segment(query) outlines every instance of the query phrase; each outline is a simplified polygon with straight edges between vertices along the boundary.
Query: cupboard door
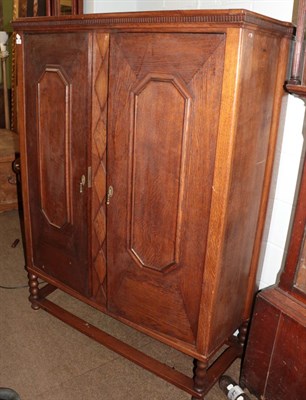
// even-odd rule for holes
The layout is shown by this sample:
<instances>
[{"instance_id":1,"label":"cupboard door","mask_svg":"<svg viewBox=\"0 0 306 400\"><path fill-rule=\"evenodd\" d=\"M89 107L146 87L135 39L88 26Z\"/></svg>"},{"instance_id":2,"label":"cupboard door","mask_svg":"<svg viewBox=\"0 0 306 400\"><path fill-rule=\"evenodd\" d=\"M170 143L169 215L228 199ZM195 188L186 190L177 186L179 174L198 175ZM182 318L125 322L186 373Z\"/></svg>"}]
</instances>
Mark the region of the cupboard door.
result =
<instances>
[{"instance_id":1,"label":"cupboard door","mask_svg":"<svg viewBox=\"0 0 306 400\"><path fill-rule=\"evenodd\" d=\"M25 78L26 114L28 182L34 266L83 294L88 294L88 248L87 229L88 223L87 196L87 137L89 130L89 97L88 80L90 76L89 54L90 38L87 33L53 33L55 34L25 35Z\"/></svg>"},{"instance_id":2,"label":"cupboard door","mask_svg":"<svg viewBox=\"0 0 306 400\"><path fill-rule=\"evenodd\" d=\"M108 268L108 307L110 311L132 322L192 344L196 343L196 338L210 206L224 61L225 34L113 34L110 49L110 90L108 148L107 163L110 192L107 214L108 222L107 250Z\"/></svg>"}]
</instances>

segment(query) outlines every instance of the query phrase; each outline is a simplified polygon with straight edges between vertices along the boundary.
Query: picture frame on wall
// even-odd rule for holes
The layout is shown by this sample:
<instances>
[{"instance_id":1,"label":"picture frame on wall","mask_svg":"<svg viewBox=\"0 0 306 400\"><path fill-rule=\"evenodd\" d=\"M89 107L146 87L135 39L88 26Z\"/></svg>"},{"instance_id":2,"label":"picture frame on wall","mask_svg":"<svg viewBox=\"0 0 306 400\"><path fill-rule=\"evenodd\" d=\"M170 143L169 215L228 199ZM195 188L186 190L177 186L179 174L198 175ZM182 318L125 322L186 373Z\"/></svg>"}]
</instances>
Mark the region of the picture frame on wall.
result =
<instances>
[{"instance_id":1,"label":"picture frame on wall","mask_svg":"<svg viewBox=\"0 0 306 400\"><path fill-rule=\"evenodd\" d=\"M46 1L44 0L15 0L17 4L16 3L17 13L16 18L23 17L27 17L42 16L46 15Z\"/></svg>"},{"instance_id":2,"label":"picture frame on wall","mask_svg":"<svg viewBox=\"0 0 306 400\"><path fill-rule=\"evenodd\" d=\"M75 15L83 13L83 0L14 0L16 4L17 14L17 18L22 17L52 16L53 15Z\"/></svg>"}]
</instances>

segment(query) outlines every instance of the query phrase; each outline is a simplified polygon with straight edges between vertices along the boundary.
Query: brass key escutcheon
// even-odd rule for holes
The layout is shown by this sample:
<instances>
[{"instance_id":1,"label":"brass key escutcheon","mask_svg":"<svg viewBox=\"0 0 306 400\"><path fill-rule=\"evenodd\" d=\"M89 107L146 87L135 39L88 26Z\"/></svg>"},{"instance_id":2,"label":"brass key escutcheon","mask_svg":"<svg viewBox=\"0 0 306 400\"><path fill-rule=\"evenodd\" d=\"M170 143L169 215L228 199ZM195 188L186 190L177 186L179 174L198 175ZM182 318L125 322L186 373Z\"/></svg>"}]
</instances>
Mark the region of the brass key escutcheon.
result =
<instances>
[{"instance_id":1,"label":"brass key escutcheon","mask_svg":"<svg viewBox=\"0 0 306 400\"><path fill-rule=\"evenodd\" d=\"M86 182L86 178L84 174L83 174L80 181L80 193L83 193L83 187L85 186Z\"/></svg>"},{"instance_id":2,"label":"brass key escutcheon","mask_svg":"<svg viewBox=\"0 0 306 400\"><path fill-rule=\"evenodd\" d=\"M111 204L110 203L110 199L113 195L113 193L114 191L112 186L109 186L107 193L106 202L107 205Z\"/></svg>"}]
</instances>

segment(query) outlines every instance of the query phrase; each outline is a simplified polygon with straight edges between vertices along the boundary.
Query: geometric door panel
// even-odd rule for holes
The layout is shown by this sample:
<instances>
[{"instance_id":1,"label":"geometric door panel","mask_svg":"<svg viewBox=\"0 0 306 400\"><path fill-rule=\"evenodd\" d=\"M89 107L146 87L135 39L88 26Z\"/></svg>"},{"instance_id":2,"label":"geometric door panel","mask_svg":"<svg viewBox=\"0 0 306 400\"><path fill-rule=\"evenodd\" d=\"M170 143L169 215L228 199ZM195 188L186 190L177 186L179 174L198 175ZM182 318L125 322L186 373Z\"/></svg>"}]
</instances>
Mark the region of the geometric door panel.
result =
<instances>
[{"instance_id":1,"label":"geometric door panel","mask_svg":"<svg viewBox=\"0 0 306 400\"><path fill-rule=\"evenodd\" d=\"M26 124L27 133L26 154L29 180L28 184L33 248L33 265L70 287L85 295L90 295L88 264L88 235L86 227L88 223L88 192L87 188L88 168L87 134L90 130L89 107L90 102L88 82L91 72L89 64L90 38L89 33L54 33L46 35L29 34L25 36L25 96L27 97Z\"/></svg>"},{"instance_id":2,"label":"geometric door panel","mask_svg":"<svg viewBox=\"0 0 306 400\"><path fill-rule=\"evenodd\" d=\"M47 66L43 74L38 83L38 136L39 158L39 173L41 209L49 223L55 227L61 228L67 223L71 223L71 190L70 159L69 150L71 146L69 113L71 101L70 84L59 67ZM58 128L61 133L60 135L54 134L54 119L56 119ZM54 174L57 179L52 179Z\"/></svg>"},{"instance_id":3,"label":"geometric door panel","mask_svg":"<svg viewBox=\"0 0 306 400\"><path fill-rule=\"evenodd\" d=\"M184 189L184 181L179 178L184 174L184 162L186 155L186 145L187 123L189 116L191 94L189 94L185 84L174 77L158 74L148 74L132 91L131 108L133 115L133 124L130 142L130 158L129 171L131 194L128 208L129 214L129 231L128 235L129 245L129 251L142 266L160 271L168 269L178 263L180 243L181 217L181 211ZM166 197L168 201L157 203L162 206L154 210L154 216L152 216L152 209L149 205L156 202L155 196ZM160 100L153 115L151 102L152 98L159 98ZM146 135L144 124L151 125L150 136ZM155 192L150 189L158 182L159 190ZM167 149L176 147L177 151L170 153ZM154 125L153 119L158 119L160 124ZM161 171L167 163L168 167L166 171ZM159 159L157 168L153 165ZM143 182L147 183L139 190Z\"/></svg>"},{"instance_id":4,"label":"geometric door panel","mask_svg":"<svg viewBox=\"0 0 306 400\"><path fill-rule=\"evenodd\" d=\"M113 192L107 207L107 255L108 261L107 284L108 306L109 310L132 322L191 343L195 343L197 330L210 206L215 152L218 128L218 111L220 106L225 42L225 34L209 34L126 33L111 35L110 56L109 108L107 159L107 186L112 188Z\"/></svg>"}]
</instances>

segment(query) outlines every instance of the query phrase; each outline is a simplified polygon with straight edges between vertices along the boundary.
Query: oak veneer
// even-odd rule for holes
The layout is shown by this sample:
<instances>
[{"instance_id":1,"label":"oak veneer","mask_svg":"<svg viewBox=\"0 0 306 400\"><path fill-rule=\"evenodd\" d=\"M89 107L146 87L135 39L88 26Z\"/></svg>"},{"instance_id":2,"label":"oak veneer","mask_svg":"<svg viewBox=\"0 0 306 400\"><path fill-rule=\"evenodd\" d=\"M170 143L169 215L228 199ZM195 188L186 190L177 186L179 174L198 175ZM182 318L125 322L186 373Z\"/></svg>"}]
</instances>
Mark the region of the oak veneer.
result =
<instances>
[{"instance_id":1,"label":"oak veneer","mask_svg":"<svg viewBox=\"0 0 306 400\"><path fill-rule=\"evenodd\" d=\"M241 352L255 288L256 269L267 203L292 26L245 10L203 11L154 12L20 19L13 24L22 42L17 46L19 61L19 100L22 172L27 244L27 264L33 308L42 308L116 351L188 392L195 398L202 398L222 373ZM129 325L197 359L194 381L108 336L45 299L56 287ZM225 343L229 348L210 366L211 358ZM45 279L50 285L39 291L37 277ZM240 327L239 341L231 336Z\"/></svg>"}]
</instances>

